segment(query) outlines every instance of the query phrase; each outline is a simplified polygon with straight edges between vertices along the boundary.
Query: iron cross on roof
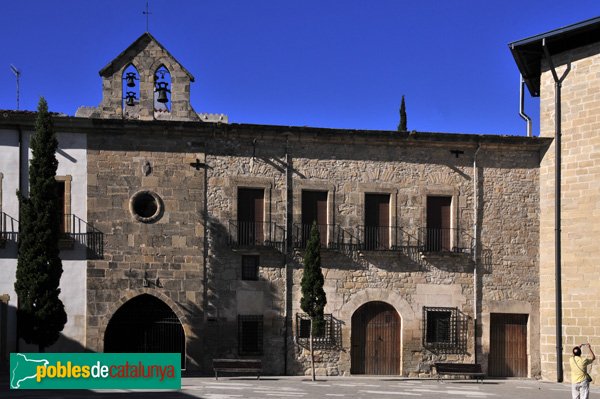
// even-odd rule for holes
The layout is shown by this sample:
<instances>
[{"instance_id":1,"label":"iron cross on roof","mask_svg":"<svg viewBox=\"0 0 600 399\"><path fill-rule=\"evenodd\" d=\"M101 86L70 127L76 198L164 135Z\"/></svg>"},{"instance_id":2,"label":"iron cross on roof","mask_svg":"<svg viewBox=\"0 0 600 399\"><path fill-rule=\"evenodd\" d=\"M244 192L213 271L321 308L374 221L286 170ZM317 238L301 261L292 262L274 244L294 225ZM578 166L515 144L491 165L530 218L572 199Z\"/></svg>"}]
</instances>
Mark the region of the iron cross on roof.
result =
<instances>
[{"instance_id":1,"label":"iron cross on roof","mask_svg":"<svg viewBox=\"0 0 600 399\"><path fill-rule=\"evenodd\" d=\"M152 14L149 10L149 5L147 0L146 2L146 7L145 11L141 12L146 16L146 32L149 32L149 15Z\"/></svg>"}]
</instances>

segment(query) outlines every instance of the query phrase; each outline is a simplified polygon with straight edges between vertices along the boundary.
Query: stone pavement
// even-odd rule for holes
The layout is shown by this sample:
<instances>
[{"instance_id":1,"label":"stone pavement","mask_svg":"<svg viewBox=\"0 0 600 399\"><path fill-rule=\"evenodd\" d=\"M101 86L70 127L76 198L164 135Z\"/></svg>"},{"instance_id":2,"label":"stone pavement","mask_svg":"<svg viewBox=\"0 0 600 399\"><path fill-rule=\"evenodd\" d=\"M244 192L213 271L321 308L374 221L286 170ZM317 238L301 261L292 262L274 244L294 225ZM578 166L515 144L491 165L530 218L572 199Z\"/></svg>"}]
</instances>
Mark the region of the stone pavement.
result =
<instances>
[{"instance_id":1,"label":"stone pavement","mask_svg":"<svg viewBox=\"0 0 600 399\"><path fill-rule=\"evenodd\" d=\"M7 381L2 381L0 388L0 398L37 399L87 398L102 399L226 399L291 398L314 399L357 398L372 399L395 398L436 399L456 398L479 399L511 398L528 399L570 399L570 384L515 379L507 380L485 380L483 384L470 380L447 380L440 383L435 380L421 379L409 379L383 376L381 377L322 377L314 383L308 377L265 377L259 380L249 377L227 377L217 380L208 377L198 378L183 378L181 391L162 391L158 392L121 390L107 391L9 391ZM593 387L590 397L597 398L600 393L600 388Z\"/></svg>"}]
</instances>

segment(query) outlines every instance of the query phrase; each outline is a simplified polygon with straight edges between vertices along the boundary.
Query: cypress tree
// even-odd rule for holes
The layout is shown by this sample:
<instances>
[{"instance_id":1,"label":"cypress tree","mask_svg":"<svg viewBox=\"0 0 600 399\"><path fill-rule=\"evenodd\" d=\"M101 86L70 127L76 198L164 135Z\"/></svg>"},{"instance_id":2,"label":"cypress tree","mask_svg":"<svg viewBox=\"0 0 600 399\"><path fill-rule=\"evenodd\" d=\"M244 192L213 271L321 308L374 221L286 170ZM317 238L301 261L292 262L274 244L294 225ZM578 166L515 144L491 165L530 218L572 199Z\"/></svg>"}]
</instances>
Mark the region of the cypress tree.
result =
<instances>
[{"instance_id":1,"label":"cypress tree","mask_svg":"<svg viewBox=\"0 0 600 399\"><path fill-rule=\"evenodd\" d=\"M311 231L310 236L304 256L304 269L301 284L302 297L301 300L301 308L310 318L311 322L310 339L309 337L312 375L312 380L315 381L314 351L313 346L313 336L322 334L325 326L324 313L324 309L327 302L325 292L323 288L324 284L324 278L321 268L320 241L320 234L316 222L314 222Z\"/></svg>"},{"instance_id":2,"label":"cypress tree","mask_svg":"<svg viewBox=\"0 0 600 399\"><path fill-rule=\"evenodd\" d=\"M18 299L18 336L28 343L37 344L41 353L47 347L56 342L68 319L62 302L59 298L60 291L59 284L63 270L59 252L60 224L59 199L57 191L57 184L55 179L58 163L55 155L58 145L46 100L42 97L39 102L34 134L31 139L32 158L29 169L29 197L25 197L23 193L17 192L20 204L19 246L15 288Z\"/></svg>"},{"instance_id":3,"label":"cypress tree","mask_svg":"<svg viewBox=\"0 0 600 399\"><path fill-rule=\"evenodd\" d=\"M399 114L400 112L400 122L398 126L398 131L407 131L407 117L406 113L405 98L403 94L400 109Z\"/></svg>"}]
</instances>

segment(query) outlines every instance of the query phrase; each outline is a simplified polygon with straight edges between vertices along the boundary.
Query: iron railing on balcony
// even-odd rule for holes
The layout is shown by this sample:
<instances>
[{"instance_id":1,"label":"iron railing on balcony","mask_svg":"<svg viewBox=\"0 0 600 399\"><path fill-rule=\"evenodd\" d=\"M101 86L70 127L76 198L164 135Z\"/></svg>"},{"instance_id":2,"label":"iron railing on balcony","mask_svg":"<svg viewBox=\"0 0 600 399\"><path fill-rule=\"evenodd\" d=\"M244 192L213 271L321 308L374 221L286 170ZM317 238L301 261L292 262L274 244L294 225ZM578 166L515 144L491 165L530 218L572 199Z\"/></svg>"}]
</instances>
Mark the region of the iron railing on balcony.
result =
<instances>
[{"instance_id":1,"label":"iron railing on balcony","mask_svg":"<svg viewBox=\"0 0 600 399\"><path fill-rule=\"evenodd\" d=\"M247 221L229 220L229 245L236 248L243 247L271 247L283 252L285 244L285 229L282 227L272 222L257 222Z\"/></svg>"},{"instance_id":2,"label":"iron railing on balcony","mask_svg":"<svg viewBox=\"0 0 600 399\"><path fill-rule=\"evenodd\" d=\"M331 248L346 254L350 254L354 253L358 251L360 247L360 243L358 238L353 230L344 228L338 225L333 227L333 236L331 241L330 239L330 248Z\"/></svg>"},{"instance_id":3,"label":"iron railing on balcony","mask_svg":"<svg viewBox=\"0 0 600 399\"><path fill-rule=\"evenodd\" d=\"M0 246L4 245L6 241L17 241L18 239L19 224L18 221L9 215L3 212L0 212Z\"/></svg>"},{"instance_id":4,"label":"iron railing on balcony","mask_svg":"<svg viewBox=\"0 0 600 399\"><path fill-rule=\"evenodd\" d=\"M293 225L293 244L295 248L305 249L309 241L312 229L312 224L300 224L298 223ZM328 239L332 225L324 224L317 225L320 236L321 248L330 248L333 246L333 242Z\"/></svg>"},{"instance_id":5,"label":"iron railing on balcony","mask_svg":"<svg viewBox=\"0 0 600 399\"><path fill-rule=\"evenodd\" d=\"M420 235L419 239L423 246L423 252L442 252L465 253L472 253L474 242L473 238L468 234L466 230L454 228L427 228L420 228Z\"/></svg>"},{"instance_id":6,"label":"iron railing on balcony","mask_svg":"<svg viewBox=\"0 0 600 399\"><path fill-rule=\"evenodd\" d=\"M87 255L88 259L99 259L103 258L104 245L103 238L103 233L92 225L86 222L77 216L72 214L65 214L61 219L61 241L68 246L71 244L78 243L84 246L87 250Z\"/></svg>"},{"instance_id":7,"label":"iron railing on balcony","mask_svg":"<svg viewBox=\"0 0 600 399\"><path fill-rule=\"evenodd\" d=\"M422 246L418 238L408 233L398 226L359 226L359 235L360 249L367 251L405 251L411 249L421 249Z\"/></svg>"}]
</instances>

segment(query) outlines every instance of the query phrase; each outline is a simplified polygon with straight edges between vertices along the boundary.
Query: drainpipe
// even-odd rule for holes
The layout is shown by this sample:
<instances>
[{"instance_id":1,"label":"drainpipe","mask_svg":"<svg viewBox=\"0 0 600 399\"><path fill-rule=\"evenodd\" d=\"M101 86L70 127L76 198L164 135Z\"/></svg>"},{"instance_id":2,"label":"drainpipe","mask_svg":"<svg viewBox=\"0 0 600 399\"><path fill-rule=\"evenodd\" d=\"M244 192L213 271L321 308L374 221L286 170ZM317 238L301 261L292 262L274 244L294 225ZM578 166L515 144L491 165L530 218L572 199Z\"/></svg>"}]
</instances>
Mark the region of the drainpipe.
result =
<instances>
[{"instance_id":1,"label":"drainpipe","mask_svg":"<svg viewBox=\"0 0 600 399\"><path fill-rule=\"evenodd\" d=\"M18 137L18 177L19 181L18 183L19 191L20 195L25 195L25 186L24 182L23 171L27 169L23 167L23 132L20 125L17 125ZM16 352L20 351L19 323L18 315L19 303L19 298L17 295L17 317L15 318L16 322ZM21 211L21 207L19 203L19 220L22 220L20 213ZM21 224L19 222L19 234ZM17 244L17 251L19 251L19 247Z\"/></svg>"},{"instance_id":2,"label":"drainpipe","mask_svg":"<svg viewBox=\"0 0 600 399\"><path fill-rule=\"evenodd\" d=\"M521 118L525 120L527 125L527 137L532 137L532 131L531 133L532 123L531 118L527 115L525 114L524 109L524 90L525 82L521 74L520 77L520 101L519 114Z\"/></svg>"},{"instance_id":3,"label":"drainpipe","mask_svg":"<svg viewBox=\"0 0 600 399\"><path fill-rule=\"evenodd\" d=\"M555 282L556 332L556 352L557 382L563 382L562 331L562 294L561 271L561 91L562 83L569 70L568 68L560 79L557 74L544 37L542 44L546 59L550 67L555 84Z\"/></svg>"},{"instance_id":4,"label":"drainpipe","mask_svg":"<svg viewBox=\"0 0 600 399\"><path fill-rule=\"evenodd\" d=\"M292 279L290 279L292 254L292 241L293 217L292 212L293 204L291 158L288 146L291 133L284 133L285 139L285 171L286 203L285 222L286 220L285 231L285 247L284 251L285 263L285 303L284 326L284 375L288 374L288 338L289 331L288 324L290 324L291 292L291 288L290 284Z\"/></svg>"},{"instance_id":5,"label":"drainpipe","mask_svg":"<svg viewBox=\"0 0 600 399\"><path fill-rule=\"evenodd\" d=\"M478 310L477 306L478 294L478 271L477 266L478 238L478 214L479 210L478 203L478 179L477 156L481 148L478 142L477 148L474 154L473 163L473 209L474 213L473 220L473 244L472 251L474 268L473 275L474 299L473 305L474 311L473 310L474 318L473 324L474 328L474 363L477 364L477 348L478 318Z\"/></svg>"}]
</instances>

